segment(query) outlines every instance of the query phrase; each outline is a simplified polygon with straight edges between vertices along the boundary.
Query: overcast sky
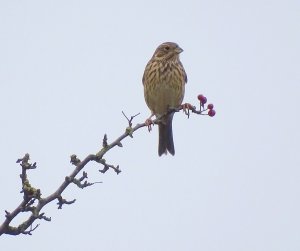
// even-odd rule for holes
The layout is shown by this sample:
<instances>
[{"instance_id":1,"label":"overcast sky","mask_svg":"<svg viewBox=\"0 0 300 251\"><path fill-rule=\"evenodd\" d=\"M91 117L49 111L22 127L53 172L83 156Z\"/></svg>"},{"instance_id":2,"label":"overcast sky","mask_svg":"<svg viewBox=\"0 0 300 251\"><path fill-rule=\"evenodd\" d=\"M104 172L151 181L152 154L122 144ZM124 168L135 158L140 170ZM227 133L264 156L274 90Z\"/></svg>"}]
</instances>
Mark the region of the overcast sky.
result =
<instances>
[{"instance_id":1,"label":"overcast sky","mask_svg":"<svg viewBox=\"0 0 300 251\"><path fill-rule=\"evenodd\" d=\"M207 1L197 0L149 1L32 1L0 0L0 150L1 154L0 211L0 225L4 220L4 210L12 211L21 201L20 167L15 162L27 152L31 154L32 162L37 162L39 168L28 173L31 184L42 191L42 197L53 192L73 170L68 157L76 153L80 159L99 150L105 132L110 142L123 133L128 124L121 111L130 116L140 112L134 123L144 122L150 113L144 101L142 79L144 68L157 46L164 41L177 42L184 50L180 57L189 78L184 101L197 105L197 95L202 93L215 105L217 114L213 117L192 115L189 119L181 113L175 114L173 126L176 155L157 157L158 134L156 126L150 134L145 127L123 142L123 148L112 149L105 157L108 163L120 166L122 173L117 176L112 170L104 175L97 171L102 167L93 163L86 166L90 182L100 181L104 182L83 190L71 185L63 195L67 199L77 199L76 203L57 211L55 202L43 209L47 216L52 218L51 222L42 222L32 236L0 236L0 250L107 250L146 250L265 251L300 250L300 121L299 117L300 83L300 4L299 0ZM22 222L22 216L15 224Z\"/></svg>"}]
</instances>

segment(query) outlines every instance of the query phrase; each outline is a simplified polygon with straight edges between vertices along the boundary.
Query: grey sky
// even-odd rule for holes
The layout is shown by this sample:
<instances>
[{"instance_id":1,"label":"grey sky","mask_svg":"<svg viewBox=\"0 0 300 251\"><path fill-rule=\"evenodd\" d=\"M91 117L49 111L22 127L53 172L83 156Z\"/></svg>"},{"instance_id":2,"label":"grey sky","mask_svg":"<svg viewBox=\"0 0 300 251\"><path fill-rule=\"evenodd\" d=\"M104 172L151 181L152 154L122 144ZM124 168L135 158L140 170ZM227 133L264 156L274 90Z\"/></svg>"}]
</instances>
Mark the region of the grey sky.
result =
<instances>
[{"instance_id":1,"label":"grey sky","mask_svg":"<svg viewBox=\"0 0 300 251\"><path fill-rule=\"evenodd\" d=\"M127 125L121 111L131 114L142 113L134 122L143 122L150 113L144 101L141 79L146 64L159 44L166 41L176 42L184 49L181 58L189 79L186 89L185 102L197 103L196 95L202 93L216 106L217 115L213 118L192 115L188 120L181 112L175 115L173 125L176 156L157 157L157 127L149 134L146 129L137 131L133 139L125 139L122 149L115 149L106 155L107 162L120 165L122 172L119 176L112 172L103 175L96 172L100 167L94 163L86 167L90 180L105 182L83 190L72 186L63 194L66 199L76 198L77 202L58 211L54 203L43 210L53 221L42 223L32 236L1 236L0 249L8 251L21 249L42 250L197 250L264 251L300 250L300 175L299 134L300 64L300 1L233 1L191 1L42 1L1 1L0 3L0 149L2 154L0 191L1 201L1 224L4 219L4 210L13 210L22 199L19 175L20 169L14 161L29 151L33 162L38 162L38 169L29 173L31 183L42 190L44 197L52 192L72 170L68 157L74 153L81 158L100 149L103 134L107 133L110 142L123 133Z\"/></svg>"}]
</instances>

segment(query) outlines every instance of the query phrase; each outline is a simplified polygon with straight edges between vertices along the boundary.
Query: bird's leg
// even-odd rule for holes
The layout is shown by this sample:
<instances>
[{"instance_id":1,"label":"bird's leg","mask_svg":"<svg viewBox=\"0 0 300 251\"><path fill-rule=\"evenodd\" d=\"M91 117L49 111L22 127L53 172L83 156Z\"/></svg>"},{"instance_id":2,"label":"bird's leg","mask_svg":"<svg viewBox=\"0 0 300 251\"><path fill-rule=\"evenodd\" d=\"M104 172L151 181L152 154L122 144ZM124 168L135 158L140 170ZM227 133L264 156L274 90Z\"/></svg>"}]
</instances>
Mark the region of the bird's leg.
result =
<instances>
[{"instance_id":1,"label":"bird's leg","mask_svg":"<svg viewBox=\"0 0 300 251\"><path fill-rule=\"evenodd\" d=\"M155 114L151 113L150 117L146 119L145 123L148 128L149 133L152 129L152 125L154 125L153 120L152 122L152 118L154 115Z\"/></svg>"}]
</instances>

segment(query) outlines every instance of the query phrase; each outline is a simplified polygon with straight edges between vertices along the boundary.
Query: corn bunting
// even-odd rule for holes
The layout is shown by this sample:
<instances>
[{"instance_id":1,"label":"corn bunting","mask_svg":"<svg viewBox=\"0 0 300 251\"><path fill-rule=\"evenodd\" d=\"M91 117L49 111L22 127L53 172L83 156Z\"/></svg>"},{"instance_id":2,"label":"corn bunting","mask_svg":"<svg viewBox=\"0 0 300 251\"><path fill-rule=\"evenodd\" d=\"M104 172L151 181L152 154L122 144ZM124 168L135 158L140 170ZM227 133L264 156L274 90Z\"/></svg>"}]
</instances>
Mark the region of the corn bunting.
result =
<instances>
[{"instance_id":1,"label":"corn bunting","mask_svg":"<svg viewBox=\"0 0 300 251\"><path fill-rule=\"evenodd\" d=\"M187 81L187 76L181 62L180 63L179 54L183 51L176 43L170 42L166 42L158 46L149 62L146 66L143 77L144 93L145 100L147 105L151 111L151 115L149 119L151 121L152 115L158 117L167 113L170 108L178 108L181 104L183 100L185 89L185 84ZM159 138L158 155L160 156L164 153L168 152L173 155L175 154L172 129L172 123L174 112L163 117L159 123Z\"/></svg>"}]
</instances>

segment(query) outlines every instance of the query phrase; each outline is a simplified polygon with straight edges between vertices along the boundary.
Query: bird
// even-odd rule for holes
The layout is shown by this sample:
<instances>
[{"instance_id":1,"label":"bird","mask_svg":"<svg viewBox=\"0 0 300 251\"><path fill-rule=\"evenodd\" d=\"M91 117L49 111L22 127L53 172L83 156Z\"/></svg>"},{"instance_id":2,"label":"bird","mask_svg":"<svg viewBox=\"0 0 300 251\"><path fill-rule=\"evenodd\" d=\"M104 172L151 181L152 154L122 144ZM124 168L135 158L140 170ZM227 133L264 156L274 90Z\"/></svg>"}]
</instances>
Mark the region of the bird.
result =
<instances>
[{"instance_id":1,"label":"bird","mask_svg":"<svg viewBox=\"0 0 300 251\"><path fill-rule=\"evenodd\" d=\"M175 151L172 128L172 123L174 112L167 114L170 108L178 108L182 103L185 91L185 85L187 82L187 76L179 57L183 50L177 43L171 42L164 42L157 47L153 55L147 64L145 68L142 80L144 88L144 96L146 104L151 111L151 115L147 121L149 122L153 116L162 117L158 124L159 132L158 155L167 154L168 152L172 155L175 155Z\"/></svg>"}]
</instances>

